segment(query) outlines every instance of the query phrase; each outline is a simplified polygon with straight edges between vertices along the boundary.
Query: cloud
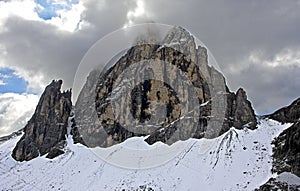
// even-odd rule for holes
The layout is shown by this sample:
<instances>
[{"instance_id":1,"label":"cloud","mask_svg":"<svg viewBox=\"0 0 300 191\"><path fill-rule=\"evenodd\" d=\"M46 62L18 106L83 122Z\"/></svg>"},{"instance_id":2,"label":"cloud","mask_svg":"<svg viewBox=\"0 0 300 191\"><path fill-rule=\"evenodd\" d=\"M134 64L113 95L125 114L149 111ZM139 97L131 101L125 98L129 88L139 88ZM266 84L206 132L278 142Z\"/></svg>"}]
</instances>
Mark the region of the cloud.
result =
<instances>
[{"instance_id":1,"label":"cloud","mask_svg":"<svg viewBox=\"0 0 300 191\"><path fill-rule=\"evenodd\" d=\"M275 55L273 59L271 60L264 60L259 57L255 58L257 59L252 61L255 62L260 62L264 65L266 65L272 67L281 67L281 66L285 67L294 66L299 67L300 65L300 48L299 50L295 50L288 48L286 49L285 49L281 52ZM251 55L254 56L256 55Z\"/></svg>"},{"instance_id":2,"label":"cloud","mask_svg":"<svg viewBox=\"0 0 300 191\"><path fill-rule=\"evenodd\" d=\"M81 1L77 4L73 5L71 9L64 12L60 12L60 17L54 17L50 20L34 19L20 15L11 14L0 21L5 26L5 30L0 32L0 68L9 68L15 70L18 76L25 79L28 83L28 92L41 93L46 85L53 79L65 79L64 88L72 88L74 75L79 64L86 51L99 39L108 33L123 26L126 21L126 16L128 8L126 4L116 0L108 1L91 1ZM10 9L14 9L16 3L6 2L10 4ZM0 6L1 13L6 6ZM75 30L64 30L64 27ZM33 3L30 10L34 11Z\"/></svg>"},{"instance_id":3,"label":"cloud","mask_svg":"<svg viewBox=\"0 0 300 191\"><path fill-rule=\"evenodd\" d=\"M33 21L23 20L17 17L10 17L6 25L9 29L9 30L0 34L0 42L4 44L5 48L5 52L0 53L0 67L13 69L19 77L24 78L29 84L28 91L32 91L37 93L41 93L47 83L48 84L53 78L61 78L65 80L68 87L72 87L72 81L76 68L88 47L92 44L86 36L78 33L70 36L64 31L59 30L54 26L38 21ZM77 42L82 42L80 47L73 48L79 46Z\"/></svg>"},{"instance_id":4,"label":"cloud","mask_svg":"<svg viewBox=\"0 0 300 191\"><path fill-rule=\"evenodd\" d=\"M126 21L126 15L129 8L126 4L116 0L106 1L81 1L70 9L57 13L61 16L46 20L41 19L34 11L36 5L33 1L27 0L14 0L10 1L0 2L0 25L4 26L0 32L0 69L9 69L13 70L15 75L23 79L28 83L27 92L33 92L40 94L48 83L55 79L64 79L64 89L72 87L74 75L81 59L89 48L100 38L106 34L123 26ZM23 127L28 119L31 115L37 103L37 96L29 94L16 94L9 93L5 94L0 94L0 109L1 113L0 122L0 135L6 134ZM21 11L21 7L28 7L25 13ZM64 27L75 30L64 30Z\"/></svg>"},{"instance_id":5,"label":"cloud","mask_svg":"<svg viewBox=\"0 0 300 191\"><path fill-rule=\"evenodd\" d=\"M6 30L5 22L6 20L7 19L12 16L17 16L23 18L27 20L41 20L38 16L38 15L34 10L36 6L35 2L31 0L15 0L13 1L0 1L0 32L4 30Z\"/></svg>"},{"instance_id":6,"label":"cloud","mask_svg":"<svg viewBox=\"0 0 300 191\"><path fill-rule=\"evenodd\" d=\"M0 86L6 85L6 83L2 80L0 80Z\"/></svg>"},{"instance_id":7,"label":"cloud","mask_svg":"<svg viewBox=\"0 0 300 191\"><path fill-rule=\"evenodd\" d=\"M12 77L10 76L9 75L0 73L0 78L2 79L6 79Z\"/></svg>"},{"instance_id":8,"label":"cloud","mask_svg":"<svg viewBox=\"0 0 300 191\"><path fill-rule=\"evenodd\" d=\"M0 71L0 86L3 86L7 84L5 81L6 79L10 78L10 76L5 74L2 74Z\"/></svg>"},{"instance_id":9,"label":"cloud","mask_svg":"<svg viewBox=\"0 0 300 191\"><path fill-rule=\"evenodd\" d=\"M84 10L85 8L81 2L80 3L69 5L70 6L66 9L57 10L56 12L57 16L55 17L50 18L52 19L47 20L47 22L56 26L61 30L72 32L78 30L80 30L84 25L88 25L89 24L81 20L81 14Z\"/></svg>"},{"instance_id":10,"label":"cloud","mask_svg":"<svg viewBox=\"0 0 300 191\"><path fill-rule=\"evenodd\" d=\"M143 0L136 0L136 3L135 1L136 6L133 10L129 10L126 15L127 19L126 23L124 25L125 28L134 25L132 24L136 24L138 19L141 18L145 18L146 16L145 8L145 4Z\"/></svg>"},{"instance_id":11,"label":"cloud","mask_svg":"<svg viewBox=\"0 0 300 191\"><path fill-rule=\"evenodd\" d=\"M52 0L48 1L40 0L35 0L35 1L37 5L36 9L35 9L39 16L40 17L45 20L51 19L53 17L57 17L58 15L58 11L64 10L68 10L72 9L70 8L73 4L77 4L78 2L79 1L70 0L72 1L66 0Z\"/></svg>"},{"instance_id":12,"label":"cloud","mask_svg":"<svg viewBox=\"0 0 300 191\"><path fill-rule=\"evenodd\" d=\"M300 77L300 48L293 47L295 48L286 48L272 56L262 51L253 51L241 61L240 67L237 67L233 64L229 65L228 69L232 75L232 78L237 80L231 83L232 86L242 86L246 88L248 95L255 105L255 109L258 114L272 113L274 111L286 105L290 104L291 101L299 97L300 87L299 83Z\"/></svg>"},{"instance_id":13,"label":"cloud","mask_svg":"<svg viewBox=\"0 0 300 191\"><path fill-rule=\"evenodd\" d=\"M0 137L3 136L7 135L25 126L27 122L30 118L33 113L36 106L38 102L38 97L37 95L29 94L20 94L10 93L6 93L4 94L0 94Z\"/></svg>"},{"instance_id":14,"label":"cloud","mask_svg":"<svg viewBox=\"0 0 300 191\"><path fill-rule=\"evenodd\" d=\"M155 21L177 25L181 25L187 28L197 37L208 46L218 62L223 73L226 77L227 83L232 91L241 87L245 88L251 101L257 113L260 114L269 113L285 105L290 104L292 100L299 96L300 85L296 83L300 73L298 60L299 56L300 38L299 39L300 24L300 12L298 11L300 7L299 1L290 0L283 3L282 1L276 0L271 3L267 1L200 1L189 0L185 1L166 1L159 3L155 1L146 1L145 6L149 12L153 13ZM250 57L255 52L261 54L255 64L251 62Z\"/></svg>"},{"instance_id":15,"label":"cloud","mask_svg":"<svg viewBox=\"0 0 300 191\"><path fill-rule=\"evenodd\" d=\"M36 9L39 5L32 0L13 0L11 1L4 1L0 2L0 27L0 42L0 68L7 68L15 70L17 75L21 78L24 78L28 83L28 92L32 92L41 93L47 83L53 78L64 78L64 76L69 76L67 66L71 70L73 69L65 64L72 61L74 65L80 63L80 58L76 57L77 54L75 49L74 57L71 55L72 49L76 40L76 35L74 36L70 35L72 31L78 30L83 26L84 22L80 22L80 16L83 9L82 3L75 4L70 6L70 9L63 9L57 10L57 16L45 21L37 15ZM67 78L69 88L71 85L71 80ZM71 58L75 57L75 61ZM78 55L83 56L83 53Z\"/></svg>"},{"instance_id":16,"label":"cloud","mask_svg":"<svg viewBox=\"0 0 300 191\"><path fill-rule=\"evenodd\" d=\"M15 69L17 74L28 82L28 89L35 92L40 93L51 80L59 78L64 79L64 88L72 87L73 79L76 69L85 53L95 42L105 35L119 28L132 24L151 21L173 25L180 25L186 28L208 46L214 55L227 79L228 84L231 90L235 90L241 86L245 88L258 114L268 112L274 107L289 104L296 96L299 86L291 79L299 77L298 63L297 59L299 55L298 50L300 43L299 33L300 29L300 3L296 0L281 1L277 0L271 1L236 1L230 0L226 1L168 0L161 1L157 0L146 1L142 0L83 0L73 4L71 8L57 13L60 16L45 20L41 19L35 11L37 4L30 0L0 1L0 67ZM22 11L21 7L28 7Z\"/></svg>"}]
</instances>

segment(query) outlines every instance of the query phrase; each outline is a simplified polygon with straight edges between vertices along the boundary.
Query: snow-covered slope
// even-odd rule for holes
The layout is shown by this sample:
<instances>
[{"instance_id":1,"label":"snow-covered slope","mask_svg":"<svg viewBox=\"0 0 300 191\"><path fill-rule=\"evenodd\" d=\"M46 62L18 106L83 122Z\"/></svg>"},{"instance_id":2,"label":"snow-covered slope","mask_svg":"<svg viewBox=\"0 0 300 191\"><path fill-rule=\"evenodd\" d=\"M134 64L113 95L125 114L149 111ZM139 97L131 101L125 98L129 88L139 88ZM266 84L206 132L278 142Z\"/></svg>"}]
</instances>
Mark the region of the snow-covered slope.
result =
<instances>
[{"instance_id":1,"label":"snow-covered slope","mask_svg":"<svg viewBox=\"0 0 300 191\"><path fill-rule=\"evenodd\" d=\"M191 139L186 142L188 146L176 156L165 164L153 168L143 169L128 169L119 167L108 163L103 160L91 150L80 144L73 144L70 135L68 138L68 144L65 150L67 152L54 159L48 159L43 156L27 162L17 162L11 158L11 153L13 148L21 136L13 138L5 142L0 145L0 190L98 190L102 191L107 190L190 190L216 190L253 190L268 180L272 176L271 171L272 161L271 157L272 151L271 141L281 132L291 124L281 124L275 121L267 119L260 119L257 130L237 130L233 128L230 131L219 137L214 139L200 139L202 140ZM122 143L126 148L126 144L136 143L142 139L130 138L133 140ZM116 152L122 152L118 150Z\"/></svg>"}]
</instances>

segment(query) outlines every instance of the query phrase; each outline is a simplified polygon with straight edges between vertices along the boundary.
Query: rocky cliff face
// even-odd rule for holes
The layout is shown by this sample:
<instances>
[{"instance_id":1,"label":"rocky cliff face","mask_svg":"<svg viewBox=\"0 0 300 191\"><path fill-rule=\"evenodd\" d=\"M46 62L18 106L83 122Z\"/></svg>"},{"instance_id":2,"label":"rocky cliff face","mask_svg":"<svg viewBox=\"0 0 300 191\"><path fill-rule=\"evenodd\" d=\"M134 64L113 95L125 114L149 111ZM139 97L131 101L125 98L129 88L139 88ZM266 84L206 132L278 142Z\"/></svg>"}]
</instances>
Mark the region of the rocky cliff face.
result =
<instances>
[{"instance_id":1,"label":"rocky cliff face","mask_svg":"<svg viewBox=\"0 0 300 191\"><path fill-rule=\"evenodd\" d=\"M290 127L282 132L273 142L274 146L273 151L273 163L272 172L280 175L286 173L291 173L296 176L300 177L300 99L296 99L291 105L281 108L272 114L265 116L266 117L276 120L282 123L293 123ZM279 181L278 178L271 178L268 182L261 186L258 190L279 190L279 189L284 191L295 190L295 191L300 189L300 185L292 185L287 182L283 181Z\"/></svg>"},{"instance_id":2,"label":"rocky cliff face","mask_svg":"<svg viewBox=\"0 0 300 191\"><path fill-rule=\"evenodd\" d=\"M273 153L273 172L281 173L284 172L291 172L299 177L300 177L300 121L294 124L290 127L282 132L273 142L274 146Z\"/></svg>"},{"instance_id":3,"label":"rocky cliff face","mask_svg":"<svg viewBox=\"0 0 300 191\"><path fill-rule=\"evenodd\" d=\"M276 120L283 123L294 123L290 127L282 132L273 142L274 146L273 153L274 162L273 163L273 171L278 173L287 172L291 172L295 174L300 177L300 98L296 100L290 105L282 108L278 110L272 114L267 116L268 117Z\"/></svg>"},{"instance_id":4,"label":"rocky cliff face","mask_svg":"<svg viewBox=\"0 0 300 191\"><path fill-rule=\"evenodd\" d=\"M299 121L300 115L300 98L298 98L290 105L282 108L278 110L272 114L267 116L268 117L272 119L276 120L283 123L294 123L298 121Z\"/></svg>"},{"instance_id":5,"label":"rocky cliff face","mask_svg":"<svg viewBox=\"0 0 300 191\"><path fill-rule=\"evenodd\" d=\"M24 134L17 144L13 151L12 156L14 159L19 161L30 160L34 158L48 153L47 158L53 158L58 155L64 153L61 149L65 143L65 137L67 133L68 120L72 106L71 99L71 91L62 92L60 91L62 83L61 79L59 81L54 81L49 85L48 85L43 93L37 106L34 114L27 124L24 129Z\"/></svg>"},{"instance_id":6,"label":"rocky cliff face","mask_svg":"<svg viewBox=\"0 0 300 191\"><path fill-rule=\"evenodd\" d=\"M298 184L293 181L292 185L290 182L290 179L297 179L296 181L300 178L292 174L282 173L276 178L270 178L268 181L268 182L256 189L254 190L257 191L299 191L300 187L299 184ZM283 178L280 177L284 176L283 177Z\"/></svg>"},{"instance_id":7,"label":"rocky cliff face","mask_svg":"<svg viewBox=\"0 0 300 191\"><path fill-rule=\"evenodd\" d=\"M256 129L256 127L257 123L255 114L250 101L247 98L246 92L241 88L238 89L236 93L230 92L226 86L226 100L227 100L225 117L222 126L221 134L227 131L230 127L234 127L238 129L240 129L244 127L251 129Z\"/></svg>"},{"instance_id":8,"label":"rocky cliff face","mask_svg":"<svg viewBox=\"0 0 300 191\"><path fill-rule=\"evenodd\" d=\"M93 147L99 145L99 141L106 139L105 134L99 122L95 108L95 88L97 84L100 71L98 70L93 70L89 75L85 84L80 93L75 106L75 119L73 125L72 132L74 143L80 143L89 146ZM88 141L81 138L83 137L88 137L89 137ZM83 126L85 128L83 131Z\"/></svg>"},{"instance_id":9,"label":"rocky cliff face","mask_svg":"<svg viewBox=\"0 0 300 191\"><path fill-rule=\"evenodd\" d=\"M272 172L278 174L278 177L269 179L266 183L260 186L256 191L276 191L280 190L285 191L298 191L300 188L300 184L299 180L300 174L300 122L297 122L290 127L282 132L273 142L274 146L273 151L273 157ZM290 183L288 179L293 179L294 176L297 180L298 178L298 183ZM288 174L288 177L282 179L279 177Z\"/></svg>"},{"instance_id":10,"label":"rocky cliff face","mask_svg":"<svg viewBox=\"0 0 300 191\"><path fill-rule=\"evenodd\" d=\"M185 140L191 137L198 138L206 137L213 138L227 131L233 126L239 129L244 127L255 129L257 124L254 112L244 90L240 88L236 94L229 91L226 85L224 76L213 67L208 64L208 54L205 47L197 46L192 36L184 28L176 27L168 33L160 44L138 43L127 51L111 68L101 73L96 70L91 72L78 98L75 108L77 129L82 137L89 137L83 141L90 147L99 146L104 147L114 145L134 136L150 136L145 140L150 144L160 141L171 144L179 140Z\"/></svg>"}]
</instances>

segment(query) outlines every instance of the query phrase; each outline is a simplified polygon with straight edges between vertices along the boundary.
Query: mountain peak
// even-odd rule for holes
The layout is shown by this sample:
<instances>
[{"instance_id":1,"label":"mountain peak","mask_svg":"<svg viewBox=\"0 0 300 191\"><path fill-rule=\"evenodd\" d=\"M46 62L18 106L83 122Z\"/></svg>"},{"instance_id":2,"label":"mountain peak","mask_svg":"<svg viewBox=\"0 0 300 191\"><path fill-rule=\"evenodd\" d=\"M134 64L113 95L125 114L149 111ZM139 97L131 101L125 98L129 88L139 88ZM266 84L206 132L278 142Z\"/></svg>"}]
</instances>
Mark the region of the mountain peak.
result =
<instances>
[{"instance_id":1,"label":"mountain peak","mask_svg":"<svg viewBox=\"0 0 300 191\"><path fill-rule=\"evenodd\" d=\"M30 160L34 158L48 153L47 157L52 158L64 152L59 149L64 145L65 136L67 133L68 120L72 106L71 99L71 91L61 92L62 80L53 80L45 89L43 93L37 106L34 114L27 124L24 129L24 134L17 144L13 151L12 156L15 159L19 161Z\"/></svg>"},{"instance_id":2,"label":"mountain peak","mask_svg":"<svg viewBox=\"0 0 300 191\"><path fill-rule=\"evenodd\" d=\"M106 71L96 74L92 72L82 90L81 96L78 97L75 107L77 130L87 138L85 144L91 147L99 146L104 147L115 145L133 136L148 136L146 141L150 144L160 141L171 144L179 140L185 140L192 137L197 138L214 138L227 131L233 126L239 129L246 127L254 129L257 123L253 109L244 91L240 90L237 95L228 91L224 76L213 67L208 65L208 50L204 47L196 47L195 39L188 31L181 27L173 27L166 35L161 44L139 44L132 47ZM97 108L94 111L82 108ZM173 132L177 132L176 139Z\"/></svg>"}]
</instances>

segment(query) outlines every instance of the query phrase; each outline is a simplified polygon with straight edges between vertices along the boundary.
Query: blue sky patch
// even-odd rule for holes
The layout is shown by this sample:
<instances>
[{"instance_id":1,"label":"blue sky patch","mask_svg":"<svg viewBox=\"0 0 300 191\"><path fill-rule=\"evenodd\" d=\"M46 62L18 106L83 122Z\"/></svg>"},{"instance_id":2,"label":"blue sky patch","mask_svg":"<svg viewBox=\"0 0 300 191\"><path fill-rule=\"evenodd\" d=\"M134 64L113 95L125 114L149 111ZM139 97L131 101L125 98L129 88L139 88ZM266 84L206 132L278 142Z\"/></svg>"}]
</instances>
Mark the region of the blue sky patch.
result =
<instances>
[{"instance_id":1,"label":"blue sky patch","mask_svg":"<svg viewBox=\"0 0 300 191\"><path fill-rule=\"evenodd\" d=\"M15 71L10 69L0 69L0 93L5 93L9 92L14 93L25 93L27 89L28 84L24 79L19 77L15 75Z\"/></svg>"},{"instance_id":2,"label":"blue sky patch","mask_svg":"<svg viewBox=\"0 0 300 191\"><path fill-rule=\"evenodd\" d=\"M74 4L78 4L78 0L63 0L59 1L55 0L35 0L35 2L42 8L36 8L36 12L38 13L39 17L45 20L48 20L52 18L53 17L57 17L57 11L64 10L70 10L73 3Z\"/></svg>"}]
</instances>

